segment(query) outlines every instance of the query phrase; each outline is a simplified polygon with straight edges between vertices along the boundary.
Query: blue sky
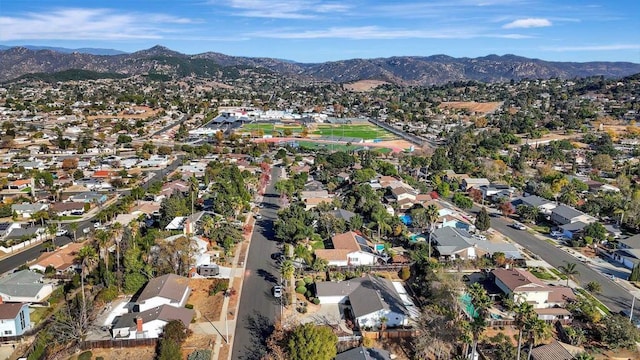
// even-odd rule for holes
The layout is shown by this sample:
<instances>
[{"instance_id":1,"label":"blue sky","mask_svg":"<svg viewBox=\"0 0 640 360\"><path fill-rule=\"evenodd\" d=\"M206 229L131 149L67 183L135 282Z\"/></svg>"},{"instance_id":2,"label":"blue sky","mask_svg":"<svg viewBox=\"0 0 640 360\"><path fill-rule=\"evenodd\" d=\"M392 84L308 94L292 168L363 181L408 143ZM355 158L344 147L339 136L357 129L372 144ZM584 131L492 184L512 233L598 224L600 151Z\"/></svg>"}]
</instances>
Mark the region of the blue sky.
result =
<instances>
[{"instance_id":1,"label":"blue sky","mask_svg":"<svg viewBox=\"0 0 640 360\"><path fill-rule=\"evenodd\" d=\"M271 57L306 62L412 55L424 56L442 54L458 57L474 57L492 54L512 54L549 60L568 61L628 61L640 63L640 1L634 0L389 0L340 0L113 0L107 1L85 0L0 0L0 44L7 45L21 44L59 46L74 48L87 47L112 48L132 52L159 44L184 53L191 54L212 51L231 55Z\"/></svg>"}]
</instances>

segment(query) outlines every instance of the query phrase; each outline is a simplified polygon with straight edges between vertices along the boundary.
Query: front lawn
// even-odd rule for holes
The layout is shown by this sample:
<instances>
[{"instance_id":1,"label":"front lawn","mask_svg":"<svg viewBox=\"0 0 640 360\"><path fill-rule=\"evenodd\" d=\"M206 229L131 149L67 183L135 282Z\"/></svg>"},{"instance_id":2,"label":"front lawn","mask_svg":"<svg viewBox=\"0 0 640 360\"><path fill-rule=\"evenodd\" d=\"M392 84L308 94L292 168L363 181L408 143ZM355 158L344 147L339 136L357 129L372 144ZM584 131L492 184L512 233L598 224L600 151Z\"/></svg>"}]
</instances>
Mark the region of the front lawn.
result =
<instances>
[{"instance_id":1,"label":"front lawn","mask_svg":"<svg viewBox=\"0 0 640 360\"><path fill-rule=\"evenodd\" d=\"M82 216L63 216L59 217L59 220L77 220L82 219Z\"/></svg>"},{"instance_id":2,"label":"front lawn","mask_svg":"<svg viewBox=\"0 0 640 360\"><path fill-rule=\"evenodd\" d=\"M532 268L530 271L533 275L542 280L556 280L556 277L544 269L540 268Z\"/></svg>"}]
</instances>

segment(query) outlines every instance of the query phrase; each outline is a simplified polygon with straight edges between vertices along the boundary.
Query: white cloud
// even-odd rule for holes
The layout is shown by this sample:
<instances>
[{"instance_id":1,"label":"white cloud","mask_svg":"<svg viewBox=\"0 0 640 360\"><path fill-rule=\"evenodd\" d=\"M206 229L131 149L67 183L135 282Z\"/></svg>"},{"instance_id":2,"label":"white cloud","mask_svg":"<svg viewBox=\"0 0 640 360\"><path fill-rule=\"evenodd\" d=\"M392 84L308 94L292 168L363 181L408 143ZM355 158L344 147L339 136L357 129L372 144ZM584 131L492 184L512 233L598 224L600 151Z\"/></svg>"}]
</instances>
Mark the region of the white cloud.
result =
<instances>
[{"instance_id":1,"label":"white cloud","mask_svg":"<svg viewBox=\"0 0 640 360\"><path fill-rule=\"evenodd\" d=\"M233 15L245 17L282 19L309 19L319 17L331 13L342 13L349 10L350 6L340 2L326 2L315 0L275 0L271 1L267 0L228 0L228 6L234 9ZM212 4L219 5L219 1L213 1Z\"/></svg>"},{"instance_id":2,"label":"white cloud","mask_svg":"<svg viewBox=\"0 0 640 360\"><path fill-rule=\"evenodd\" d=\"M286 39L310 39L333 38L356 40L393 39L465 39L485 37L515 39L527 38L528 36L516 34L493 34L483 33L477 29L463 29L459 28L451 29L440 29L436 31L407 29L396 28L392 29L375 26L363 26L359 27L332 27L327 29L311 30L284 29L271 31L256 32L248 35L255 37Z\"/></svg>"},{"instance_id":3,"label":"white cloud","mask_svg":"<svg viewBox=\"0 0 640 360\"><path fill-rule=\"evenodd\" d=\"M190 19L163 14L147 14L125 13L109 9L65 8L48 12L34 13L25 13L18 16L0 16L0 41L30 40L115 40L138 39L162 39L165 34L178 32L180 26L195 23Z\"/></svg>"},{"instance_id":4,"label":"white cloud","mask_svg":"<svg viewBox=\"0 0 640 360\"><path fill-rule=\"evenodd\" d=\"M606 51L629 50L635 50L640 49L640 44L608 44L606 45L593 45L575 46L571 46L547 47L543 47L542 50L551 51L563 52L580 51Z\"/></svg>"},{"instance_id":5,"label":"white cloud","mask_svg":"<svg viewBox=\"0 0 640 360\"><path fill-rule=\"evenodd\" d=\"M548 27L553 25L550 20L542 18L527 18L525 19L519 19L511 22L502 26L506 29L523 28L527 28Z\"/></svg>"}]
</instances>

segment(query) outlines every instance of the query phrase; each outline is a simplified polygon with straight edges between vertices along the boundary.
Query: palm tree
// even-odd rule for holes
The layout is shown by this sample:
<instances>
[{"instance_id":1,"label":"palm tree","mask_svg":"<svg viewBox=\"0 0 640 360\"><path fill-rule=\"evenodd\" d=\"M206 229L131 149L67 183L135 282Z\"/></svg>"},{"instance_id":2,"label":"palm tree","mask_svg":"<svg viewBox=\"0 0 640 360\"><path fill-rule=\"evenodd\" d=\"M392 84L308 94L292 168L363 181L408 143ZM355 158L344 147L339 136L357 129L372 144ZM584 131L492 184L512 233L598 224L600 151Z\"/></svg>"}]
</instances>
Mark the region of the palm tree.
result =
<instances>
[{"instance_id":1,"label":"palm tree","mask_svg":"<svg viewBox=\"0 0 640 360\"><path fill-rule=\"evenodd\" d=\"M94 236L97 241L98 245L98 257L104 261L107 272L109 268L108 261L108 248L111 236L110 232L101 229L97 230Z\"/></svg>"},{"instance_id":2,"label":"palm tree","mask_svg":"<svg viewBox=\"0 0 640 360\"><path fill-rule=\"evenodd\" d=\"M77 234L76 234L78 227L78 223L72 222L74 223L70 223L70 228L73 234L73 238L74 242L77 242Z\"/></svg>"},{"instance_id":3,"label":"palm tree","mask_svg":"<svg viewBox=\"0 0 640 360\"><path fill-rule=\"evenodd\" d=\"M77 258L81 264L81 291L83 302L83 304L86 304L85 289L84 284L87 270L94 265L97 257L96 251L93 247L89 245L85 245L78 251Z\"/></svg>"},{"instance_id":4,"label":"palm tree","mask_svg":"<svg viewBox=\"0 0 640 360\"><path fill-rule=\"evenodd\" d=\"M281 273L282 278L290 284L289 289L293 289L294 287L293 283L294 279L293 276L295 272L295 268L292 261L290 260L286 260L282 262L280 271ZM291 291L293 297L295 292Z\"/></svg>"},{"instance_id":5,"label":"palm tree","mask_svg":"<svg viewBox=\"0 0 640 360\"><path fill-rule=\"evenodd\" d=\"M488 325L486 319L488 314L488 310L492 303L491 300L486 291L479 283L475 283L469 288L469 293L471 297L471 302L477 314L474 318L472 313L472 320L470 324L473 337L472 354L471 358L475 360L479 338Z\"/></svg>"},{"instance_id":6,"label":"palm tree","mask_svg":"<svg viewBox=\"0 0 640 360\"><path fill-rule=\"evenodd\" d=\"M533 347L541 340L547 339L551 334L550 325L536 316L530 320L528 325L529 335L529 351L528 355L527 360L530 360Z\"/></svg>"},{"instance_id":7,"label":"palm tree","mask_svg":"<svg viewBox=\"0 0 640 360\"><path fill-rule=\"evenodd\" d=\"M568 264L558 267L558 269L562 274L566 276L567 280L567 287L569 284L569 279L575 279L575 275L579 275L579 271L576 268L576 263L566 263Z\"/></svg>"},{"instance_id":8,"label":"palm tree","mask_svg":"<svg viewBox=\"0 0 640 360\"><path fill-rule=\"evenodd\" d=\"M514 310L515 314L514 318L516 327L518 328L517 360L520 360L521 351L522 343L522 337L523 333L526 329L532 317L537 317L537 314L535 313L532 305L526 302L522 302L516 306Z\"/></svg>"},{"instance_id":9,"label":"palm tree","mask_svg":"<svg viewBox=\"0 0 640 360\"><path fill-rule=\"evenodd\" d=\"M426 219L430 229L429 236L429 258L431 258L431 252L432 246L431 241L431 237L434 230L434 226L437 221L439 217L439 211L437 207L433 204L431 204L427 206L425 213Z\"/></svg>"}]
</instances>

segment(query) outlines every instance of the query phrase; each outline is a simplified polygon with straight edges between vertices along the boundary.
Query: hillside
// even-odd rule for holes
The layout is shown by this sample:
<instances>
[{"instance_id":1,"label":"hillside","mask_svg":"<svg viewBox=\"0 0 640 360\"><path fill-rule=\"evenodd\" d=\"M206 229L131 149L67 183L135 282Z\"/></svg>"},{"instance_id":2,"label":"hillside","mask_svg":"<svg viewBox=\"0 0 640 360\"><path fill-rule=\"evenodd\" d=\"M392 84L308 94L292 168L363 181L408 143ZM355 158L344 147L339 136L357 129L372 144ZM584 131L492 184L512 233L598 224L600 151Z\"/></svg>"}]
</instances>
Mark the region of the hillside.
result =
<instances>
[{"instance_id":1,"label":"hillside","mask_svg":"<svg viewBox=\"0 0 640 360\"><path fill-rule=\"evenodd\" d=\"M95 55L84 53L66 53L50 50L32 50L22 47L18 47L0 51L0 81L14 79L29 73L50 73L73 69L79 69L102 73L116 73L125 75L156 74L173 77L195 76L213 78L235 78L252 74L268 73L344 83L362 80L378 80L403 85L423 85L440 84L454 81L475 80L489 82L512 80L547 78L570 78L602 75L613 79L640 73L640 64L621 62L552 62L509 55L493 55L477 58L455 58L444 55L437 55L426 57L411 56L370 59L357 59L311 64L306 64L268 58L235 57L213 52L191 55L182 54L160 46L129 54L107 55Z\"/></svg>"}]
</instances>

